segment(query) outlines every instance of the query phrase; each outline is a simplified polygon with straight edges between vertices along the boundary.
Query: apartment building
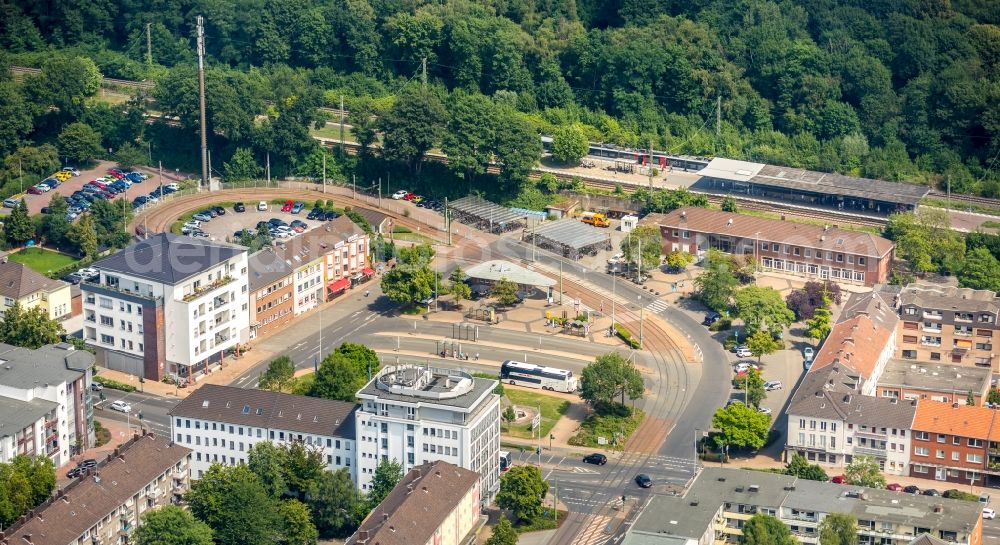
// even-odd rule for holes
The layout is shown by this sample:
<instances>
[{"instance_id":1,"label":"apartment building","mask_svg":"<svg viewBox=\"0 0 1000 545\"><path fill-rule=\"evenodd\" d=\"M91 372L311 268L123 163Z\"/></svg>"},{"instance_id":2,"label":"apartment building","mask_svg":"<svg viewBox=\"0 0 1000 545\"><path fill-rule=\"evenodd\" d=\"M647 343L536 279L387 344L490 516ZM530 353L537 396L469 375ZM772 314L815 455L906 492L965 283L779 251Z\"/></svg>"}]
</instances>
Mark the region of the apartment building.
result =
<instances>
[{"instance_id":1,"label":"apartment building","mask_svg":"<svg viewBox=\"0 0 1000 545\"><path fill-rule=\"evenodd\" d=\"M0 545L116 545L131 542L133 532L146 512L168 504L179 502L189 487L188 461L190 450L172 443L166 438L149 433L135 437L117 448L85 476L73 480L42 504L0 533Z\"/></svg>"},{"instance_id":2,"label":"apartment building","mask_svg":"<svg viewBox=\"0 0 1000 545\"><path fill-rule=\"evenodd\" d=\"M498 381L478 378L461 371L411 365L387 366L357 393L361 406L355 414L358 456L358 485L363 490L368 490L375 468L381 459L395 459L403 465L404 471L431 461L442 460L478 473L481 477L484 498L493 497L499 485L500 399L493 391Z\"/></svg>"},{"instance_id":3,"label":"apartment building","mask_svg":"<svg viewBox=\"0 0 1000 545\"><path fill-rule=\"evenodd\" d=\"M890 266L894 256L894 245L891 241L873 234L839 229L835 226L817 226L763 218L695 207L685 207L666 214L649 214L639 222L643 225L654 225L661 230L664 255L673 251L682 251L701 256L711 248L735 254L752 255L762 270L771 270L810 278L871 286L888 281Z\"/></svg>"},{"instance_id":4,"label":"apartment building","mask_svg":"<svg viewBox=\"0 0 1000 545\"><path fill-rule=\"evenodd\" d=\"M417 466L408 471L394 488L362 523L357 531L346 541L346 545L461 545L475 540L475 533L485 522L485 518L481 513L481 477L474 472L443 461L436 461Z\"/></svg>"},{"instance_id":5,"label":"apartment building","mask_svg":"<svg viewBox=\"0 0 1000 545\"><path fill-rule=\"evenodd\" d=\"M84 299L84 340L96 349L98 364L157 382L167 375L194 381L240 342L240 333L249 329L248 265L246 248L236 245L161 232L92 264L101 273L98 281L81 283Z\"/></svg>"},{"instance_id":6,"label":"apartment building","mask_svg":"<svg viewBox=\"0 0 1000 545\"><path fill-rule=\"evenodd\" d=\"M977 503L805 480L790 476L744 470L706 467L681 497L655 496L639 516L623 542L630 545L704 545L710 543L737 543L742 535L742 527L754 514L763 513L776 517L789 528L796 539L803 544L819 544L818 527L826 516L835 513L850 514L858 520L858 545L905 545L923 536L953 544L982 545L981 506Z\"/></svg>"},{"instance_id":7,"label":"apartment building","mask_svg":"<svg viewBox=\"0 0 1000 545\"><path fill-rule=\"evenodd\" d=\"M992 374L990 369L948 364L939 364L896 359L889 360L878 381L877 388L879 397L893 398L906 400L927 399L940 402L966 404L971 394L975 405L984 405L991 384Z\"/></svg>"},{"instance_id":8,"label":"apartment building","mask_svg":"<svg viewBox=\"0 0 1000 545\"><path fill-rule=\"evenodd\" d=\"M71 294L71 285L60 280L52 280L22 264L10 261L4 256L0 261L0 295L3 299L3 304L0 308L0 317L10 307L18 302L23 309L28 309L38 307L43 309L51 320L63 320L68 318L72 315Z\"/></svg>"},{"instance_id":9,"label":"apartment building","mask_svg":"<svg viewBox=\"0 0 1000 545\"><path fill-rule=\"evenodd\" d=\"M918 283L905 286L899 294L897 304L902 323L897 334L897 357L909 360L940 362L988 368L995 373L1000 371L1000 360L994 347L998 337L997 317L1000 312L1000 297L991 291Z\"/></svg>"},{"instance_id":10,"label":"apartment building","mask_svg":"<svg viewBox=\"0 0 1000 545\"><path fill-rule=\"evenodd\" d=\"M298 315L318 306L322 302L329 300L333 294L342 291L364 277L370 270L367 262L368 236L345 215L301 235L285 241L279 241L274 248L275 257L282 260L292 269L293 295L293 314Z\"/></svg>"},{"instance_id":11,"label":"apartment building","mask_svg":"<svg viewBox=\"0 0 1000 545\"><path fill-rule=\"evenodd\" d=\"M356 478L355 413L358 406L353 403L275 392L209 384L204 384L170 410L172 436L175 442L193 450L191 465L193 478L200 478L212 463L239 464L246 463L248 453L255 444L264 441L283 444L299 441L317 450L323 457L329 470L335 471L345 467Z\"/></svg>"},{"instance_id":12,"label":"apartment building","mask_svg":"<svg viewBox=\"0 0 1000 545\"><path fill-rule=\"evenodd\" d=\"M987 449L996 412L989 408L934 401L924 399L918 403L913 426L913 450L911 458L911 476L973 485L981 484L987 461Z\"/></svg>"},{"instance_id":13,"label":"apartment building","mask_svg":"<svg viewBox=\"0 0 1000 545\"><path fill-rule=\"evenodd\" d=\"M240 337L248 340L269 332L291 321L294 316L294 291L293 268L275 254L272 249L266 248L248 257L249 276L248 281L250 297L249 302L250 316L248 334Z\"/></svg>"},{"instance_id":14,"label":"apartment building","mask_svg":"<svg viewBox=\"0 0 1000 545\"><path fill-rule=\"evenodd\" d=\"M71 456L94 446L93 413L89 388L95 358L90 352L75 350L72 345L62 343L54 345L48 345L35 350L0 344L0 462L7 462L17 455L48 456L57 468L68 462Z\"/></svg>"}]
</instances>

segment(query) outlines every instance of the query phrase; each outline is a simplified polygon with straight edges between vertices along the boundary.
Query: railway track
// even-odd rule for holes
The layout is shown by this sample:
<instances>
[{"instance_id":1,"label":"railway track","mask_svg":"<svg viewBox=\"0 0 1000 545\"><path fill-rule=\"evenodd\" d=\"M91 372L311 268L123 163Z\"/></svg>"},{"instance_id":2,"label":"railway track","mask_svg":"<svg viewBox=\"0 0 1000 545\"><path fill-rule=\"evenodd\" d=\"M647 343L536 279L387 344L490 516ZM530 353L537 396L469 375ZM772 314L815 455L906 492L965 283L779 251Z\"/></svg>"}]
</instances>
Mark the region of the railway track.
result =
<instances>
[{"instance_id":1,"label":"railway track","mask_svg":"<svg viewBox=\"0 0 1000 545\"><path fill-rule=\"evenodd\" d=\"M123 87L137 89L149 92L155 85L152 81L139 81L125 80L102 77L102 87ZM42 71L37 68L15 66L11 66L11 73L15 76L30 74L37 74Z\"/></svg>"},{"instance_id":2,"label":"railway track","mask_svg":"<svg viewBox=\"0 0 1000 545\"><path fill-rule=\"evenodd\" d=\"M961 194L954 194L949 195L938 191L930 191L927 196L934 199L982 205L996 208L1000 208L1000 199L991 198L973 195Z\"/></svg>"}]
</instances>

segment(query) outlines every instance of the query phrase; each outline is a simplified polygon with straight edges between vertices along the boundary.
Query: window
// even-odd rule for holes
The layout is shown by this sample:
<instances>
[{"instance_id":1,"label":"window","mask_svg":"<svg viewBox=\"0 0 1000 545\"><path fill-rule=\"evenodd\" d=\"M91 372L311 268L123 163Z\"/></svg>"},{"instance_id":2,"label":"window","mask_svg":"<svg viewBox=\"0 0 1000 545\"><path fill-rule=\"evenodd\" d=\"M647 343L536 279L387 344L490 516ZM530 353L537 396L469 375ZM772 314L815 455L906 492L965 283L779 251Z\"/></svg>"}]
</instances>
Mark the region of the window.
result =
<instances>
[{"instance_id":1,"label":"window","mask_svg":"<svg viewBox=\"0 0 1000 545\"><path fill-rule=\"evenodd\" d=\"M939 352L931 352L930 355L930 360L933 361L940 361L941 359L941 353Z\"/></svg>"},{"instance_id":2,"label":"window","mask_svg":"<svg viewBox=\"0 0 1000 545\"><path fill-rule=\"evenodd\" d=\"M943 459L945 457L945 453L943 449L937 449L936 452L936 458L941 459Z\"/></svg>"},{"instance_id":3,"label":"window","mask_svg":"<svg viewBox=\"0 0 1000 545\"><path fill-rule=\"evenodd\" d=\"M903 312L907 315L915 315L917 314L917 310L916 308L911 306L912 307L906 307Z\"/></svg>"},{"instance_id":4,"label":"window","mask_svg":"<svg viewBox=\"0 0 1000 545\"><path fill-rule=\"evenodd\" d=\"M909 335L904 335L903 338L903 342L906 343L915 344L918 340L917 336Z\"/></svg>"},{"instance_id":5,"label":"window","mask_svg":"<svg viewBox=\"0 0 1000 545\"><path fill-rule=\"evenodd\" d=\"M968 441L968 446L971 447L982 448L984 444L982 440L980 439L969 438Z\"/></svg>"},{"instance_id":6,"label":"window","mask_svg":"<svg viewBox=\"0 0 1000 545\"><path fill-rule=\"evenodd\" d=\"M976 343L976 349L978 350L991 351L992 349L992 344L990 343Z\"/></svg>"},{"instance_id":7,"label":"window","mask_svg":"<svg viewBox=\"0 0 1000 545\"><path fill-rule=\"evenodd\" d=\"M952 454L952 460L955 461L959 461L960 459L960 453L957 451L953 451Z\"/></svg>"},{"instance_id":8,"label":"window","mask_svg":"<svg viewBox=\"0 0 1000 545\"><path fill-rule=\"evenodd\" d=\"M982 455L980 454L968 453L966 456L966 461L970 463L981 463L982 461Z\"/></svg>"},{"instance_id":9,"label":"window","mask_svg":"<svg viewBox=\"0 0 1000 545\"><path fill-rule=\"evenodd\" d=\"M955 445L960 445L961 443L961 438L957 436L953 436L952 444Z\"/></svg>"},{"instance_id":10,"label":"window","mask_svg":"<svg viewBox=\"0 0 1000 545\"><path fill-rule=\"evenodd\" d=\"M866 258L864 257L858 257L858 264L861 265L865 265L866 263Z\"/></svg>"},{"instance_id":11,"label":"window","mask_svg":"<svg viewBox=\"0 0 1000 545\"><path fill-rule=\"evenodd\" d=\"M940 443L945 443L946 441L947 436L944 434L937 434L937 442Z\"/></svg>"},{"instance_id":12,"label":"window","mask_svg":"<svg viewBox=\"0 0 1000 545\"><path fill-rule=\"evenodd\" d=\"M982 323L993 323L994 319L992 315L988 314L981 314L979 318L979 322Z\"/></svg>"},{"instance_id":13,"label":"window","mask_svg":"<svg viewBox=\"0 0 1000 545\"><path fill-rule=\"evenodd\" d=\"M922 431L919 431L915 432L915 438L919 440L923 440L925 441L929 440L929 433L927 432Z\"/></svg>"}]
</instances>

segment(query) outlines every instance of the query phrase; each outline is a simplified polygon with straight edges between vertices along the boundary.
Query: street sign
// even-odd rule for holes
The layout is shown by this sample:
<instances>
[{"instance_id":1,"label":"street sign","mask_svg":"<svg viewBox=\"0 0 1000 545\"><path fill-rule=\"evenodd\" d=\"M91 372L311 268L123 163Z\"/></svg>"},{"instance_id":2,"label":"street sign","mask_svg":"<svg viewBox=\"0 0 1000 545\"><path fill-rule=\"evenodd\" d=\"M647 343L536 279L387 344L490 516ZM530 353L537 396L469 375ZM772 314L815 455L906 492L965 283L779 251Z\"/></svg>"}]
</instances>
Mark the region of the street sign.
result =
<instances>
[{"instance_id":1,"label":"street sign","mask_svg":"<svg viewBox=\"0 0 1000 545\"><path fill-rule=\"evenodd\" d=\"M536 413L534 417L532 418L531 427L533 429L538 428L540 425L541 416L540 413Z\"/></svg>"},{"instance_id":2,"label":"street sign","mask_svg":"<svg viewBox=\"0 0 1000 545\"><path fill-rule=\"evenodd\" d=\"M608 443L608 441L606 437L599 436L597 439L599 445L607 445Z\"/></svg>"}]
</instances>

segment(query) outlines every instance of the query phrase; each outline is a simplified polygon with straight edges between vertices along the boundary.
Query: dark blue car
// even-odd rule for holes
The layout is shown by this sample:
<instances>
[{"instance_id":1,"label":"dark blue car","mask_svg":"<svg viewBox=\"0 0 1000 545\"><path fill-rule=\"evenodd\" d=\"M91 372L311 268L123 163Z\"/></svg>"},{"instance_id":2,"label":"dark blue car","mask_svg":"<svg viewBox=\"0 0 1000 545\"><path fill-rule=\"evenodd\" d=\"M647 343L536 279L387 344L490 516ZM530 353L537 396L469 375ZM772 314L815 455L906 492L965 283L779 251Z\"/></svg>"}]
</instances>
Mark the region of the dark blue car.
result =
<instances>
[{"instance_id":1,"label":"dark blue car","mask_svg":"<svg viewBox=\"0 0 1000 545\"><path fill-rule=\"evenodd\" d=\"M136 172L131 172L127 174L126 173L125 178L134 183L141 183L143 180L142 176Z\"/></svg>"}]
</instances>

